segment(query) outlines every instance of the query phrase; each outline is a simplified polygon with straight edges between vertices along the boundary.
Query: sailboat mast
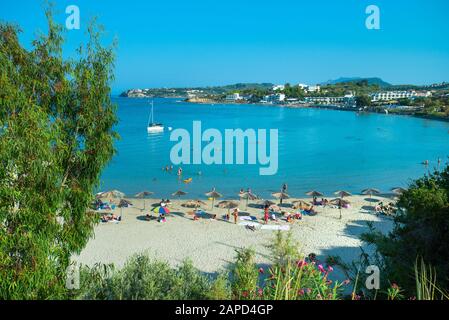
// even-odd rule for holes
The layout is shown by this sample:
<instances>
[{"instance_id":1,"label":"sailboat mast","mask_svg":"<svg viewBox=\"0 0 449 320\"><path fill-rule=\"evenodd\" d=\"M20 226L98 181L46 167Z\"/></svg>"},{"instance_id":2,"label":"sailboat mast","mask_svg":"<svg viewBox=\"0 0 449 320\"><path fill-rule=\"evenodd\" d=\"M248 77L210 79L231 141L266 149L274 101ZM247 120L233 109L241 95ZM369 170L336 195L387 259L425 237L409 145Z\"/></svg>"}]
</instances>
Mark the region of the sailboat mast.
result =
<instances>
[{"instance_id":1,"label":"sailboat mast","mask_svg":"<svg viewBox=\"0 0 449 320\"><path fill-rule=\"evenodd\" d=\"M154 105L154 100L152 99L151 106L152 106L151 113L152 119L151 120L153 124L154 122L154 109L153 111Z\"/></svg>"}]
</instances>

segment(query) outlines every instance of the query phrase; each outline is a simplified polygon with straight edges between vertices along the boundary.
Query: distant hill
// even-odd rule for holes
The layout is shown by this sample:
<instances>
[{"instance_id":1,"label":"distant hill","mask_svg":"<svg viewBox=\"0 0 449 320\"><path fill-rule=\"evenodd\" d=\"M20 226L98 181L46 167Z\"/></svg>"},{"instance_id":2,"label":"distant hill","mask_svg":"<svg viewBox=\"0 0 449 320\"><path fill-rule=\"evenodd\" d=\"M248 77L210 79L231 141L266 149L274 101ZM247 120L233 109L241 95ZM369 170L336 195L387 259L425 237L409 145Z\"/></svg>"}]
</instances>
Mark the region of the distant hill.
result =
<instances>
[{"instance_id":1,"label":"distant hill","mask_svg":"<svg viewBox=\"0 0 449 320\"><path fill-rule=\"evenodd\" d=\"M335 80L330 80L321 84L322 85L336 84L341 83L356 82L364 80L368 81L369 86L370 85L377 85L381 87L387 87L391 86L391 84L384 81L380 78L376 77L369 78L355 77L341 77Z\"/></svg>"}]
</instances>

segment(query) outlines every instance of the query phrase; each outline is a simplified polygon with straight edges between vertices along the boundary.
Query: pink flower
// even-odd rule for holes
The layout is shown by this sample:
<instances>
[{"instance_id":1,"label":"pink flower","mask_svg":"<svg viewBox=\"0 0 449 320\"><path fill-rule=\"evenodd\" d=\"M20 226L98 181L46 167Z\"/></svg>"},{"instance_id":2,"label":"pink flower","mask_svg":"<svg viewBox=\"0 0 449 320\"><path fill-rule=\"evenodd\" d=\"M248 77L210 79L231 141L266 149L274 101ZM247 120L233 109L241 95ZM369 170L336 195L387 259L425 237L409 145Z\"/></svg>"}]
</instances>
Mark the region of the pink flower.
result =
<instances>
[{"instance_id":1,"label":"pink flower","mask_svg":"<svg viewBox=\"0 0 449 320\"><path fill-rule=\"evenodd\" d=\"M298 295L303 296L305 293L304 289L300 289L299 291L298 289Z\"/></svg>"},{"instance_id":2,"label":"pink flower","mask_svg":"<svg viewBox=\"0 0 449 320\"><path fill-rule=\"evenodd\" d=\"M332 266L328 266L328 269L327 267L328 272L332 272L334 270Z\"/></svg>"},{"instance_id":3,"label":"pink flower","mask_svg":"<svg viewBox=\"0 0 449 320\"><path fill-rule=\"evenodd\" d=\"M264 269L263 268L259 268L259 273L262 274L264 273Z\"/></svg>"},{"instance_id":4,"label":"pink flower","mask_svg":"<svg viewBox=\"0 0 449 320\"><path fill-rule=\"evenodd\" d=\"M309 288L306 289L307 294L309 294L313 291Z\"/></svg>"},{"instance_id":5,"label":"pink flower","mask_svg":"<svg viewBox=\"0 0 449 320\"><path fill-rule=\"evenodd\" d=\"M318 269L323 273L325 273L326 272L323 266L320 264L319 266L318 264Z\"/></svg>"},{"instance_id":6,"label":"pink flower","mask_svg":"<svg viewBox=\"0 0 449 320\"><path fill-rule=\"evenodd\" d=\"M243 291L242 294L242 296L246 298L247 296L248 298L248 292L247 291Z\"/></svg>"},{"instance_id":7,"label":"pink flower","mask_svg":"<svg viewBox=\"0 0 449 320\"><path fill-rule=\"evenodd\" d=\"M399 286L395 283L394 283L390 286L394 289L399 289Z\"/></svg>"},{"instance_id":8,"label":"pink flower","mask_svg":"<svg viewBox=\"0 0 449 320\"><path fill-rule=\"evenodd\" d=\"M259 288L258 291L259 296L262 296L263 294L263 289L261 288Z\"/></svg>"},{"instance_id":9,"label":"pink flower","mask_svg":"<svg viewBox=\"0 0 449 320\"><path fill-rule=\"evenodd\" d=\"M306 266L307 266L307 262L304 260L300 260L297 262L297 266L301 268L301 267Z\"/></svg>"},{"instance_id":10,"label":"pink flower","mask_svg":"<svg viewBox=\"0 0 449 320\"><path fill-rule=\"evenodd\" d=\"M351 280L348 279L344 280L342 284L345 285L347 285L351 282L349 281Z\"/></svg>"},{"instance_id":11,"label":"pink flower","mask_svg":"<svg viewBox=\"0 0 449 320\"><path fill-rule=\"evenodd\" d=\"M328 280L326 283L327 285L331 285L332 284L332 280Z\"/></svg>"}]
</instances>

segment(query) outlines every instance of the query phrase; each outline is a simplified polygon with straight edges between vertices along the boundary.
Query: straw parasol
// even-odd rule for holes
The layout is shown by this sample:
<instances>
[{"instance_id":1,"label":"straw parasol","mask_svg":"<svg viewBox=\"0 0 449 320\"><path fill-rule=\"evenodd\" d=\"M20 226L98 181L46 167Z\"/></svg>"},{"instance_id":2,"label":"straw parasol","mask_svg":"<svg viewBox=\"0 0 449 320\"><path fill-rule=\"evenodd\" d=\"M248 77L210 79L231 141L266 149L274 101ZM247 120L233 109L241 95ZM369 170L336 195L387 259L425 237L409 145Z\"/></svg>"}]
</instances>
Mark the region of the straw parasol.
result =
<instances>
[{"instance_id":1,"label":"straw parasol","mask_svg":"<svg viewBox=\"0 0 449 320\"><path fill-rule=\"evenodd\" d=\"M206 205L206 203L200 200L190 200L186 202L182 204L180 204L184 207L193 208L197 208L203 205Z\"/></svg>"},{"instance_id":2,"label":"straw parasol","mask_svg":"<svg viewBox=\"0 0 449 320\"><path fill-rule=\"evenodd\" d=\"M96 198L122 198L126 195L124 193L118 190L111 190L109 191L101 192L96 195Z\"/></svg>"},{"instance_id":3,"label":"straw parasol","mask_svg":"<svg viewBox=\"0 0 449 320\"><path fill-rule=\"evenodd\" d=\"M177 191L173 193L172 192L172 196L180 198L180 196L186 195L188 193L180 190L179 190Z\"/></svg>"},{"instance_id":4,"label":"straw parasol","mask_svg":"<svg viewBox=\"0 0 449 320\"><path fill-rule=\"evenodd\" d=\"M121 199L118 205L118 206L120 209L120 217L121 215L123 219L123 209L124 207L128 207L128 206L133 204L129 201L124 199Z\"/></svg>"},{"instance_id":5,"label":"straw parasol","mask_svg":"<svg viewBox=\"0 0 449 320\"><path fill-rule=\"evenodd\" d=\"M289 195L287 193L281 192L274 192L276 193L272 193L272 196L280 200L280 204L282 204L282 200L285 199L289 199Z\"/></svg>"},{"instance_id":6,"label":"straw parasol","mask_svg":"<svg viewBox=\"0 0 449 320\"><path fill-rule=\"evenodd\" d=\"M247 209L248 205L249 200L255 200L259 198L254 194L252 192L246 191L248 192L239 193L239 197L242 199L246 199L246 207Z\"/></svg>"},{"instance_id":7,"label":"straw parasol","mask_svg":"<svg viewBox=\"0 0 449 320\"><path fill-rule=\"evenodd\" d=\"M313 197L319 197L323 196L323 193L320 192L315 190L311 190L313 191L306 192L306 195Z\"/></svg>"},{"instance_id":8,"label":"straw parasol","mask_svg":"<svg viewBox=\"0 0 449 320\"><path fill-rule=\"evenodd\" d=\"M262 200L258 202L258 203L264 207L266 206L270 206L276 204L273 201L269 200Z\"/></svg>"},{"instance_id":9,"label":"straw parasol","mask_svg":"<svg viewBox=\"0 0 449 320\"><path fill-rule=\"evenodd\" d=\"M214 206L215 199L221 198L223 195L216 191L214 187L210 192L205 193L206 196L210 198L212 198L212 210Z\"/></svg>"},{"instance_id":10,"label":"straw parasol","mask_svg":"<svg viewBox=\"0 0 449 320\"><path fill-rule=\"evenodd\" d=\"M101 192L96 195L96 199L105 198L111 199L116 198L120 199L124 197L125 195L124 193L118 190L111 190L109 191ZM122 212L122 206L119 205L120 209L120 213L121 219L123 219Z\"/></svg>"},{"instance_id":11,"label":"straw parasol","mask_svg":"<svg viewBox=\"0 0 449 320\"><path fill-rule=\"evenodd\" d=\"M238 202L230 200L225 200L218 203L217 206L221 208L232 209L237 208L239 204L238 203Z\"/></svg>"},{"instance_id":12,"label":"straw parasol","mask_svg":"<svg viewBox=\"0 0 449 320\"><path fill-rule=\"evenodd\" d=\"M144 207L142 210L145 210L146 206L145 198L146 198L154 194L154 192L148 191L144 190L146 191L142 191L136 194L135 195L136 199L137 198L143 199Z\"/></svg>"},{"instance_id":13,"label":"straw parasol","mask_svg":"<svg viewBox=\"0 0 449 320\"><path fill-rule=\"evenodd\" d=\"M376 195L380 194L380 191L378 189L372 188L368 188L361 191L361 193L365 195L369 195L370 197L370 199L373 194L378 194Z\"/></svg>"},{"instance_id":14,"label":"straw parasol","mask_svg":"<svg viewBox=\"0 0 449 320\"><path fill-rule=\"evenodd\" d=\"M400 187L394 187L396 188L392 188L391 191L397 195L401 195L402 194L406 191L407 191L407 189Z\"/></svg>"},{"instance_id":15,"label":"straw parasol","mask_svg":"<svg viewBox=\"0 0 449 320\"><path fill-rule=\"evenodd\" d=\"M133 204L129 201L125 199L121 199L118 206L121 207L126 207L130 205L131 205Z\"/></svg>"},{"instance_id":16,"label":"straw parasol","mask_svg":"<svg viewBox=\"0 0 449 320\"><path fill-rule=\"evenodd\" d=\"M342 207L345 206L349 205L351 203L347 200L345 200L341 198L337 198L330 201L330 203L337 205L339 208L340 214L339 219L343 218L342 217Z\"/></svg>"},{"instance_id":17,"label":"straw parasol","mask_svg":"<svg viewBox=\"0 0 449 320\"><path fill-rule=\"evenodd\" d=\"M238 207L239 204L237 202L230 200L225 200L220 202L219 202L217 206L221 208L225 208L228 209L228 215L230 214L230 210Z\"/></svg>"},{"instance_id":18,"label":"straw parasol","mask_svg":"<svg viewBox=\"0 0 449 320\"><path fill-rule=\"evenodd\" d=\"M292 202L292 207L295 209L297 209L303 206L303 205L310 206L311 204L305 201L301 200L297 200L297 201Z\"/></svg>"},{"instance_id":19,"label":"straw parasol","mask_svg":"<svg viewBox=\"0 0 449 320\"><path fill-rule=\"evenodd\" d=\"M339 196L340 198L349 197L347 196L351 196L353 195L349 192L344 190L339 190L335 192L334 193L334 194Z\"/></svg>"}]
</instances>

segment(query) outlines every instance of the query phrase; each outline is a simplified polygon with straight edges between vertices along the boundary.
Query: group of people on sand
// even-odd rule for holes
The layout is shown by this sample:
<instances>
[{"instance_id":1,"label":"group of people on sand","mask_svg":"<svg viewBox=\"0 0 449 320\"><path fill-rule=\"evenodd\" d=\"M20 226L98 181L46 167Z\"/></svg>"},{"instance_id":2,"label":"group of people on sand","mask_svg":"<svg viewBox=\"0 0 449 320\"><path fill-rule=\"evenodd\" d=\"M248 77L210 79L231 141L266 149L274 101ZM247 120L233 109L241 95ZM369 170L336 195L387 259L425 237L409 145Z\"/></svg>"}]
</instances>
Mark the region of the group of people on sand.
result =
<instances>
[{"instance_id":1,"label":"group of people on sand","mask_svg":"<svg viewBox=\"0 0 449 320\"><path fill-rule=\"evenodd\" d=\"M374 211L378 214L388 215L392 215L396 212L397 208L395 207L394 203L391 202L386 205L383 204L383 202L380 202L374 206Z\"/></svg>"},{"instance_id":2,"label":"group of people on sand","mask_svg":"<svg viewBox=\"0 0 449 320\"><path fill-rule=\"evenodd\" d=\"M318 206L322 206L324 207L328 205L329 203L329 201L327 199L323 198L320 199L322 200L318 200L317 197L313 197L312 204Z\"/></svg>"},{"instance_id":3,"label":"group of people on sand","mask_svg":"<svg viewBox=\"0 0 449 320\"><path fill-rule=\"evenodd\" d=\"M104 222L117 222L121 221L121 216L116 216L115 214L111 213L107 214L105 214L101 216L101 221Z\"/></svg>"}]
</instances>

